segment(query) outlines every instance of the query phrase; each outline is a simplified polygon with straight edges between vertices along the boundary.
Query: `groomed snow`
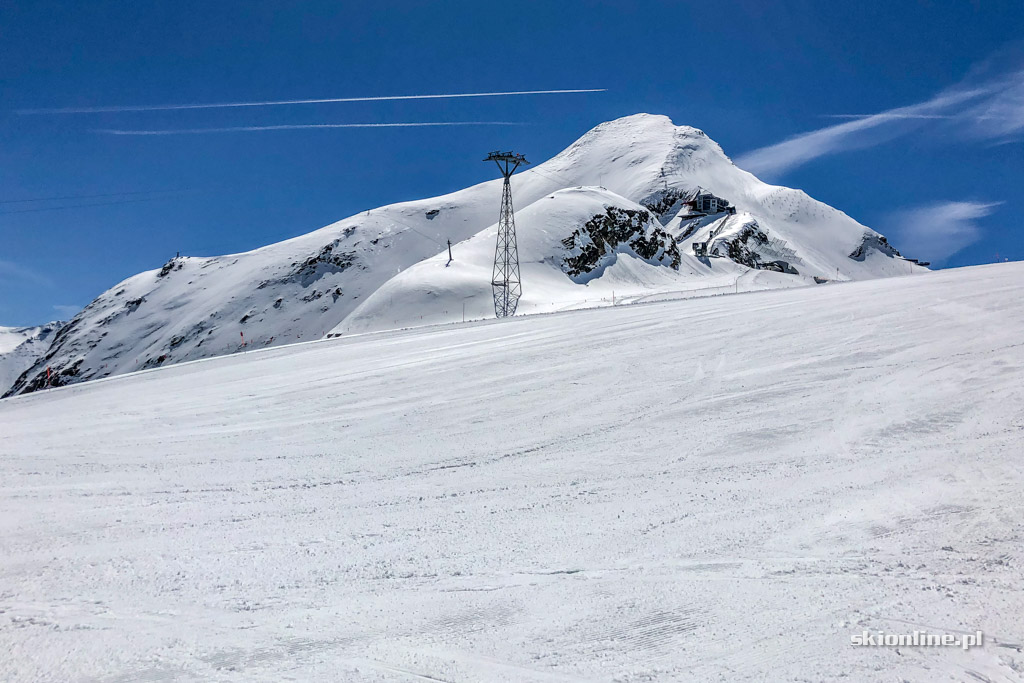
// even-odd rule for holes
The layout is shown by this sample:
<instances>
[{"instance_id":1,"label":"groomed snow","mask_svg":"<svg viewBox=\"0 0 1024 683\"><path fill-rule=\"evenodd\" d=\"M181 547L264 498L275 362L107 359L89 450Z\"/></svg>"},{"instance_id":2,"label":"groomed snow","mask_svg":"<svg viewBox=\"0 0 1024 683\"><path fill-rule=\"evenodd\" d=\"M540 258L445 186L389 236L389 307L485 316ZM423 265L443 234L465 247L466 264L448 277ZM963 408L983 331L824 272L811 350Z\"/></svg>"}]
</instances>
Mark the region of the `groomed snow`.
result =
<instances>
[{"instance_id":1,"label":"groomed snow","mask_svg":"<svg viewBox=\"0 0 1024 683\"><path fill-rule=\"evenodd\" d=\"M0 680L45 680L712 681L1021 680L1024 605L1021 492L1024 488L1024 307L1020 295L1024 264L1006 264L878 280L600 309L333 339L190 363L0 400ZM853 648L849 638L867 628L894 633L984 631L987 644L978 648Z\"/></svg>"}]
</instances>

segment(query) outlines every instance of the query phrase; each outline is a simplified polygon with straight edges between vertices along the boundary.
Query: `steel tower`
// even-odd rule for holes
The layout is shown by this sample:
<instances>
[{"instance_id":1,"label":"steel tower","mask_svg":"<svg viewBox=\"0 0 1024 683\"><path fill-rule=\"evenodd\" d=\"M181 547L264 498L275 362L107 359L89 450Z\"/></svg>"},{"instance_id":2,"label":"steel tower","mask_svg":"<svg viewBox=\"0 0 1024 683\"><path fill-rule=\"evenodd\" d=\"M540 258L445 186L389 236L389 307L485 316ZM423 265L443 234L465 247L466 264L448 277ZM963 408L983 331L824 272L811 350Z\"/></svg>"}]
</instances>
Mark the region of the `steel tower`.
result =
<instances>
[{"instance_id":1,"label":"steel tower","mask_svg":"<svg viewBox=\"0 0 1024 683\"><path fill-rule=\"evenodd\" d=\"M514 315L522 293L510 182L510 177L519 165L530 164L523 155L510 152L492 152L484 161L495 161L504 178L503 187L502 203L499 217L497 239L492 279L492 288L496 318L502 318Z\"/></svg>"}]
</instances>

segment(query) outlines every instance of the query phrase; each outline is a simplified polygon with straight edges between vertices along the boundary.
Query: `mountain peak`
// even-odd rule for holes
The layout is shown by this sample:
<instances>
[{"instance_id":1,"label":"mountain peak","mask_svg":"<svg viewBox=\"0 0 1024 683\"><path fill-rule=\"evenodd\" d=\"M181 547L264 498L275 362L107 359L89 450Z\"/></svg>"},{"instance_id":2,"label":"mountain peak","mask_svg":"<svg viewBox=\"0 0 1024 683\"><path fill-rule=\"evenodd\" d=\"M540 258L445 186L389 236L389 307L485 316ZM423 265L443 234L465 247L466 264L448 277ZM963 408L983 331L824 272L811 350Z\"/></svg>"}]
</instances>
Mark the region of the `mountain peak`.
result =
<instances>
[{"instance_id":1,"label":"mountain peak","mask_svg":"<svg viewBox=\"0 0 1024 683\"><path fill-rule=\"evenodd\" d=\"M617 303L673 292L722 292L802 285L825 279L858 279L914 272L916 266L902 259L880 236L850 217L795 190L767 185L734 165L715 142L698 128L676 125L667 116L641 113L599 124L553 158L515 173L512 181L524 274L522 310L538 312ZM355 329L352 316L373 320L372 329L462 320L464 306L469 317L489 317L490 275L502 180L496 179L439 197L394 204L358 214L305 235L245 253L199 259L173 258L160 268L130 278L103 293L54 336L45 353L9 389L10 394L244 350L320 338L332 330Z\"/></svg>"},{"instance_id":2,"label":"mountain peak","mask_svg":"<svg viewBox=\"0 0 1024 683\"><path fill-rule=\"evenodd\" d=\"M648 144L659 145L667 148L679 145L709 143L722 150L703 130L687 125L677 125L666 115L643 113L638 113L601 123L590 130L578 140L577 144L591 144L599 140L617 139L632 142L643 141Z\"/></svg>"}]
</instances>

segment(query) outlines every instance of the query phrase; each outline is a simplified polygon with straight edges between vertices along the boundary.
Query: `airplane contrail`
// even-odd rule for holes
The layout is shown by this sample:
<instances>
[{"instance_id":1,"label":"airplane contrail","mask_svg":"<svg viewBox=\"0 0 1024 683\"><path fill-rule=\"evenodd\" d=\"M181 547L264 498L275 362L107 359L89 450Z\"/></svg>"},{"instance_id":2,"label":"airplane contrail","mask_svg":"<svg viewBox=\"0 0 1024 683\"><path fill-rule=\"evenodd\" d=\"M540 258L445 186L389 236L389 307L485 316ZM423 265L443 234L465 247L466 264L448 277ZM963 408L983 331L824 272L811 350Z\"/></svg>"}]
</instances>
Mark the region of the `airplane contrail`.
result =
<instances>
[{"instance_id":1,"label":"airplane contrail","mask_svg":"<svg viewBox=\"0 0 1024 683\"><path fill-rule=\"evenodd\" d=\"M602 92L607 90L603 89L569 89L441 94L358 97L271 101L159 105L145 105L57 108L23 109L16 112L24 115L118 112L130 112L255 107L309 104L382 101L439 99L491 97Z\"/></svg>"},{"instance_id":2,"label":"airplane contrail","mask_svg":"<svg viewBox=\"0 0 1024 683\"><path fill-rule=\"evenodd\" d=\"M829 118L864 119L875 117L882 119L922 119L926 120L937 119L951 119L956 117L951 115L933 114L901 113L894 113L885 112L874 114L827 114L822 117Z\"/></svg>"},{"instance_id":3,"label":"airplane contrail","mask_svg":"<svg viewBox=\"0 0 1024 683\"><path fill-rule=\"evenodd\" d=\"M385 123L350 123L328 124L296 124L226 127L179 129L96 129L92 132L104 134L127 136L149 136L238 132L311 129L366 128L421 127L458 126L481 126L492 125L505 126L526 125L520 122L494 121L461 121L457 122L407 122Z\"/></svg>"},{"instance_id":4,"label":"airplane contrail","mask_svg":"<svg viewBox=\"0 0 1024 683\"><path fill-rule=\"evenodd\" d=\"M53 196L21 199L6 199L0 200L0 205L15 204L48 202L78 199L89 199L119 197L150 194L172 194L193 192L195 190L181 189L134 191L94 194Z\"/></svg>"}]
</instances>

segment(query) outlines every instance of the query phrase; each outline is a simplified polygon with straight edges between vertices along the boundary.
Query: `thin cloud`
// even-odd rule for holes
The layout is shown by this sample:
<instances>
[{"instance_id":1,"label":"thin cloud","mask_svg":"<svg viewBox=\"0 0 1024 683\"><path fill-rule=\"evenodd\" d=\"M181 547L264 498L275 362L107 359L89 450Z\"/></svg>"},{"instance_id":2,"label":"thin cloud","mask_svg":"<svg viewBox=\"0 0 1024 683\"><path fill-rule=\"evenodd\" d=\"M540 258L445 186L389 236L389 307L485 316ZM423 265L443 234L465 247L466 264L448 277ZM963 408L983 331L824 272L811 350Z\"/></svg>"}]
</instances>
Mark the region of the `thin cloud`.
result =
<instances>
[{"instance_id":1,"label":"thin cloud","mask_svg":"<svg viewBox=\"0 0 1024 683\"><path fill-rule=\"evenodd\" d=\"M427 127L462 126L507 126L526 125L521 122L495 121L462 121L458 122L417 122L371 123L313 124L300 124L224 127L180 129L152 129L148 130L130 129L97 129L92 132L103 134L126 136L149 136L246 132L310 129L380 128Z\"/></svg>"},{"instance_id":2,"label":"thin cloud","mask_svg":"<svg viewBox=\"0 0 1024 683\"><path fill-rule=\"evenodd\" d=\"M219 103L176 104L170 105L143 105L26 109L16 112L25 115L93 113L134 112L229 108L282 106L312 104L389 101L495 97L539 95L568 94L603 92L607 89L568 89L438 94L359 97L258 101Z\"/></svg>"},{"instance_id":3,"label":"thin cloud","mask_svg":"<svg viewBox=\"0 0 1024 683\"><path fill-rule=\"evenodd\" d=\"M12 282L20 284L25 284L38 285L46 287L54 287L54 282L50 278L33 270L9 261L0 260L0 281Z\"/></svg>"},{"instance_id":4,"label":"thin cloud","mask_svg":"<svg viewBox=\"0 0 1024 683\"><path fill-rule=\"evenodd\" d=\"M65 320L69 320L82 310L82 307L77 305L56 305L56 304L51 307Z\"/></svg>"},{"instance_id":5,"label":"thin cloud","mask_svg":"<svg viewBox=\"0 0 1024 683\"><path fill-rule=\"evenodd\" d=\"M940 92L928 100L874 114L834 114L829 116L850 120L789 138L781 142L748 152L737 158L736 164L759 175L777 176L821 157L849 150L874 146L918 130L925 126L945 126L958 137L1010 142L1024 130L1024 69L1019 56L1014 56L1011 67L1006 67L1007 59L991 60L975 68L961 83Z\"/></svg>"},{"instance_id":6,"label":"thin cloud","mask_svg":"<svg viewBox=\"0 0 1024 683\"><path fill-rule=\"evenodd\" d=\"M942 93L924 102L856 119L792 137L782 142L752 151L740 156L737 160L737 165L759 175L778 175L820 157L851 149L868 147L904 134L918 125L914 120L931 115L937 110L942 110L980 98L988 94L983 88L958 92ZM896 122L902 123L902 127L896 126Z\"/></svg>"},{"instance_id":7,"label":"thin cloud","mask_svg":"<svg viewBox=\"0 0 1024 683\"><path fill-rule=\"evenodd\" d=\"M888 223L892 225L901 246L910 255L934 262L941 262L983 237L983 231L976 221L992 214L1002 202L987 203L964 201L951 201L931 204L897 212L891 215Z\"/></svg>"},{"instance_id":8,"label":"thin cloud","mask_svg":"<svg viewBox=\"0 0 1024 683\"><path fill-rule=\"evenodd\" d=\"M1013 141L1024 129L1024 69L1013 79L1007 79L1006 87L998 91L994 96L974 105L965 113L964 118L970 122L973 134L979 137L994 139L1003 142Z\"/></svg>"}]
</instances>

